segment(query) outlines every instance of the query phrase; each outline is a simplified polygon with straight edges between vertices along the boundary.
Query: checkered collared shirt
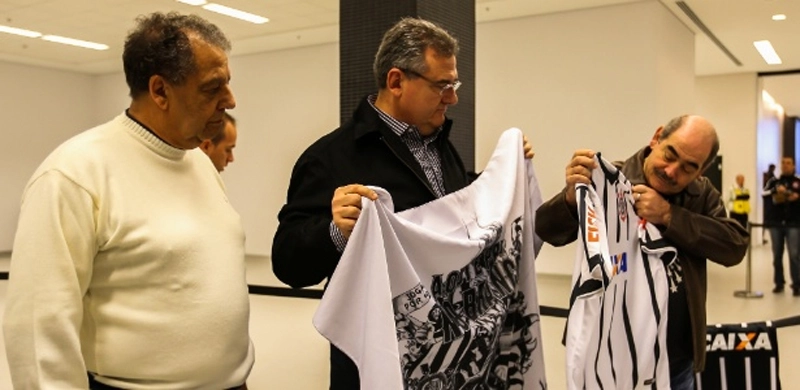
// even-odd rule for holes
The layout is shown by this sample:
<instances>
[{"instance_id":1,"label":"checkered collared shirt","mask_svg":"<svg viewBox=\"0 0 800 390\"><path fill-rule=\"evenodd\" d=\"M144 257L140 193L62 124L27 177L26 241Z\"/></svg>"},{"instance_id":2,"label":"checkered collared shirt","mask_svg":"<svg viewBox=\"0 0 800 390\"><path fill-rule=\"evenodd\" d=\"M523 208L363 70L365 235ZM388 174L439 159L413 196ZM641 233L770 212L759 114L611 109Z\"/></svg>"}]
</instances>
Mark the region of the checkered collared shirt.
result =
<instances>
[{"instance_id":1,"label":"checkered collared shirt","mask_svg":"<svg viewBox=\"0 0 800 390\"><path fill-rule=\"evenodd\" d=\"M431 136L423 138L415 126L409 124L396 119L379 109L375 104L378 95L369 95L368 100L369 104L374 108L379 116L395 134L397 134L403 142L409 149L422 168L431 187L434 191L437 197L442 197L445 193L440 155L435 143L441 130L441 127ZM331 221L330 228L330 234L337 248L340 252L344 250L347 241L337 227Z\"/></svg>"}]
</instances>

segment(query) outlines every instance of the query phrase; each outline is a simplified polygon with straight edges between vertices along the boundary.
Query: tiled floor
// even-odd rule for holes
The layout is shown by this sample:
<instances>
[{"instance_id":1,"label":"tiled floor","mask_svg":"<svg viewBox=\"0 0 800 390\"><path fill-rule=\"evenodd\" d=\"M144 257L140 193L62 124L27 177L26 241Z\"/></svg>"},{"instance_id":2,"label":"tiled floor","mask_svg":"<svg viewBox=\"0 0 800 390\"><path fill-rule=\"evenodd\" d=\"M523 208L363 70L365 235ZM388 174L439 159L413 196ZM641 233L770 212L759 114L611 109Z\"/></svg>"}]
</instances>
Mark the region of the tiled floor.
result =
<instances>
[{"instance_id":1,"label":"tiled floor","mask_svg":"<svg viewBox=\"0 0 800 390\"><path fill-rule=\"evenodd\" d=\"M256 347L256 364L247 383L252 390L269 389L327 389L328 363L328 343L316 333L310 322L318 302L312 299L291 298L251 295L251 336ZM734 291L745 289L745 265L727 269L714 265L709 265L709 293L708 306L709 322L728 323L777 319L800 314L800 297L793 297L789 291L782 294L771 294L772 265L769 246L757 244L753 249L752 264L752 290L764 291L764 297L759 299L734 298ZM550 390L565 389L564 360L564 348L559 344L565 320L546 316L542 321L546 365ZM792 365L800 348L800 327L789 327L778 330L781 367L781 380L785 389L792 389L792 383L800 383L800 371L796 371ZM567 307L569 291L569 277L557 275L538 275L540 305ZM275 286L282 285L273 277L267 257L248 257L248 283ZM0 353L0 389L11 389L5 354ZM5 302L6 282L0 282L0 310ZM0 271L8 270L8 258L0 253ZM560 261L543 258L538 261ZM0 339L0 347L5 347Z\"/></svg>"}]
</instances>

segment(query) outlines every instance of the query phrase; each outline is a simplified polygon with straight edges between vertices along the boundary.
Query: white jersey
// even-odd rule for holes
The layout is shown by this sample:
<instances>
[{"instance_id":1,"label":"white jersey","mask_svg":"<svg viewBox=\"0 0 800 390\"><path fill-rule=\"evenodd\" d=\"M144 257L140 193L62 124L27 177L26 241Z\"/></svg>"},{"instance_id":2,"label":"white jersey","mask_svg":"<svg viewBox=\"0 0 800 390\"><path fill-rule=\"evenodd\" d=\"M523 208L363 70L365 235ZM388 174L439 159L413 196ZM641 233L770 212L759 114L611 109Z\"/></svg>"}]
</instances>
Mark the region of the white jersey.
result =
<instances>
[{"instance_id":1,"label":"white jersey","mask_svg":"<svg viewBox=\"0 0 800 390\"><path fill-rule=\"evenodd\" d=\"M546 389L534 260L542 242L534 234L534 211L541 201L531 162L524 159L522 135L516 128L504 132L486 169L470 186L422 206L394 214L390 194L378 188L379 199L373 202L364 198L362 212L313 320L319 332L352 359L358 368L362 389L400 390L407 389Z\"/></svg>"},{"instance_id":2,"label":"white jersey","mask_svg":"<svg viewBox=\"0 0 800 390\"><path fill-rule=\"evenodd\" d=\"M567 380L569 389L669 389L669 367L666 344L667 334L668 293L667 264L676 258L676 250L660 238L660 232L651 224L642 222L635 213L630 183L616 167L601 158L599 152L595 158L598 166L592 173L592 186L578 185L577 190L580 241L572 278L573 286L566 334Z\"/></svg>"}]
</instances>

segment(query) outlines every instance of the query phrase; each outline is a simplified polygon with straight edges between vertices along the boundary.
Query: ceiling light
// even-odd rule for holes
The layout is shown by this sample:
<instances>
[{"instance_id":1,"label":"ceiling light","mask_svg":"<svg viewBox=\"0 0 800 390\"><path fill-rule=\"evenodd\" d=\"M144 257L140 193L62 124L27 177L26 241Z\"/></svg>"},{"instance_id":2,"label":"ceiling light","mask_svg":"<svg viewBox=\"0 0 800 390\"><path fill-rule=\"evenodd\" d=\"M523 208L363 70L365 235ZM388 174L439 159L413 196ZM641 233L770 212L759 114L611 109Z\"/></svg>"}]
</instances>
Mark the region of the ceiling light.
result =
<instances>
[{"instance_id":1,"label":"ceiling light","mask_svg":"<svg viewBox=\"0 0 800 390\"><path fill-rule=\"evenodd\" d=\"M772 20L777 21L782 21L787 19L785 18L787 18L785 14L774 14L776 15L772 15Z\"/></svg>"},{"instance_id":2,"label":"ceiling light","mask_svg":"<svg viewBox=\"0 0 800 390\"><path fill-rule=\"evenodd\" d=\"M771 44L768 40L763 40L759 41L755 41L754 45L767 64L772 65L781 64L782 62L775 50Z\"/></svg>"},{"instance_id":3,"label":"ceiling light","mask_svg":"<svg viewBox=\"0 0 800 390\"><path fill-rule=\"evenodd\" d=\"M269 21L269 19L253 14L236 9L213 3L210 3L202 6L207 10L253 23L257 24L261 24L265 23Z\"/></svg>"},{"instance_id":4,"label":"ceiling light","mask_svg":"<svg viewBox=\"0 0 800 390\"><path fill-rule=\"evenodd\" d=\"M33 38L37 38L43 35L41 34L43 33L11 27L0 25L0 32L6 33L23 36Z\"/></svg>"},{"instance_id":5,"label":"ceiling light","mask_svg":"<svg viewBox=\"0 0 800 390\"><path fill-rule=\"evenodd\" d=\"M64 37L53 35L46 35L41 38L47 41L65 44L75 46L91 49L98 50L105 50L110 49L108 45L91 42L80 40Z\"/></svg>"},{"instance_id":6,"label":"ceiling light","mask_svg":"<svg viewBox=\"0 0 800 390\"><path fill-rule=\"evenodd\" d=\"M203 5L207 3L207 1L203 0L177 0L178 2L190 5L197 6Z\"/></svg>"}]
</instances>

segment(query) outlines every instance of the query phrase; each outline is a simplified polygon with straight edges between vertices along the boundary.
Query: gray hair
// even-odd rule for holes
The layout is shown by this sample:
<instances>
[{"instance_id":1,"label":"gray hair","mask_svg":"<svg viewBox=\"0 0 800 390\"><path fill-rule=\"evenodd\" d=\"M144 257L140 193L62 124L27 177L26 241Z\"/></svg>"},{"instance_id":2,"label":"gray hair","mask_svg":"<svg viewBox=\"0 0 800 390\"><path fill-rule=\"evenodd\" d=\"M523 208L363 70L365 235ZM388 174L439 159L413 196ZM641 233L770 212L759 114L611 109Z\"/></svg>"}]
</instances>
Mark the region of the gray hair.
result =
<instances>
[{"instance_id":1,"label":"gray hair","mask_svg":"<svg viewBox=\"0 0 800 390\"><path fill-rule=\"evenodd\" d=\"M384 34L382 41L375 56L373 71L379 89L385 88L387 75L392 68L397 68L423 74L428 71L425 59L425 52L428 47L432 48L438 55L450 57L458 54L458 41L442 28L431 22L422 19L406 17L399 21Z\"/></svg>"},{"instance_id":2,"label":"gray hair","mask_svg":"<svg viewBox=\"0 0 800 390\"><path fill-rule=\"evenodd\" d=\"M171 84L182 85L188 77L196 71L195 60L188 33L196 33L204 41L227 52L231 49L231 44L220 29L215 25L196 15L183 15L173 12L165 14L158 12L147 15L141 15L136 19L137 27L129 33L124 44L123 63L125 74L131 97L135 98L148 91L150 78L155 75L160 75Z\"/></svg>"},{"instance_id":3,"label":"gray hair","mask_svg":"<svg viewBox=\"0 0 800 390\"><path fill-rule=\"evenodd\" d=\"M684 125L689 115L683 115L672 119L664 126L658 140L665 140L673 133ZM715 159L718 153L720 146L718 136L712 126L712 132L713 138L711 150L701 169L706 169Z\"/></svg>"}]
</instances>

